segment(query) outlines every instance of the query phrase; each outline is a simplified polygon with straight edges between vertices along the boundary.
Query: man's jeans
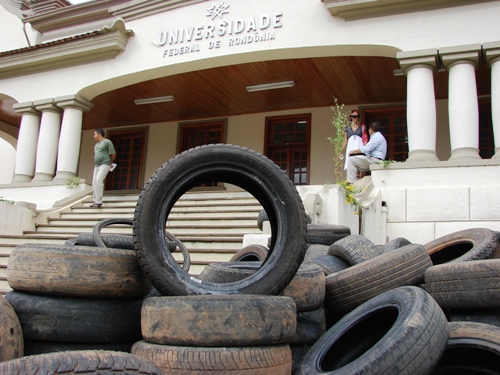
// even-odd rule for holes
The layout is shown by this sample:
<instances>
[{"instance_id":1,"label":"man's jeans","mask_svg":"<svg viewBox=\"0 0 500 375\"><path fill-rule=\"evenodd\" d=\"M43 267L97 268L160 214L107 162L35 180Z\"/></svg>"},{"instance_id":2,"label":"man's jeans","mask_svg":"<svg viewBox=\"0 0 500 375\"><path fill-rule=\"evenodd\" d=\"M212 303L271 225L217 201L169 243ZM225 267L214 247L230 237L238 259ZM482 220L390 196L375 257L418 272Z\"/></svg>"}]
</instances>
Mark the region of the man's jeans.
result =
<instances>
[{"instance_id":1,"label":"man's jeans","mask_svg":"<svg viewBox=\"0 0 500 375\"><path fill-rule=\"evenodd\" d=\"M95 166L93 176L92 189L93 187L93 202L96 204L102 204L102 199L104 191L104 180L109 172L110 166L104 164L99 166Z\"/></svg>"}]
</instances>

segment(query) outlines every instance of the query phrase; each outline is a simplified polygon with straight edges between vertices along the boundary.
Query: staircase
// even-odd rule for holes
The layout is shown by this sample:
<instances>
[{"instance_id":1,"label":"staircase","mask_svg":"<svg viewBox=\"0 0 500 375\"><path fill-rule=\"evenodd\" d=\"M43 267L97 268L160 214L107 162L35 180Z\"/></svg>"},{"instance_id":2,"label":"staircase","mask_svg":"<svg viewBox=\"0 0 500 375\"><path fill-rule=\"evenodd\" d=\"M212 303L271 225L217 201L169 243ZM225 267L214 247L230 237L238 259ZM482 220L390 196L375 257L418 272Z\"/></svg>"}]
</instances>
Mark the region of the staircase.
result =
<instances>
[{"instance_id":1,"label":"staircase","mask_svg":"<svg viewBox=\"0 0 500 375\"><path fill-rule=\"evenodd\" d=\"M167 230L181 240L190 252L191 260L190 274L198 275L206 265L213 262L227 261L242 247L243 235L261 233L257 226L257 216L262 207L258 201L246 192L197 192L184 194L176 203L168 217ZM4 294L11 290L7 281L7 272L8 258L11 252L17 245L27 243L54 244L64 244L66 240L82 233L91 233L95 224L104 219L117 218L132 219L138 195L118 195L114 196L105 196L102 208L90 208L92 201L90 196L82 202L78 203L61 213L59 217L49 219L47 224L37 225L36 231L25 232L22 236L0 235L0 294ZM127 225L113 225L104 228L101 233L110 234L132 234L132 228ZM182 253L174 252L174 258L182 262Z\"/></svg>"}]
</instances>

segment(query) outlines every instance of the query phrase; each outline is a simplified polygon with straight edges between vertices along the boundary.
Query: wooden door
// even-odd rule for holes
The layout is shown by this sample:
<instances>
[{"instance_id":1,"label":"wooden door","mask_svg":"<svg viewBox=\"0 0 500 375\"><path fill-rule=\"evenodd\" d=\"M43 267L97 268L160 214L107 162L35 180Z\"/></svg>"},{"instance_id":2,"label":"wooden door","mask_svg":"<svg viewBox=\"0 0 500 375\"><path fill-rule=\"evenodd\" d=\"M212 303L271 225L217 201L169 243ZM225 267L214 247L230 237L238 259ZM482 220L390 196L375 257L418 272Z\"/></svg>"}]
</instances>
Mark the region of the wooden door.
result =
<instances>
[{"instance_id":1,"label":"wooden door","mask_svg":"<svg viewBox=\"0 0 500 375\"><path fill-rule=\"evenodd\" d=\"M106 179L106 190L138 190L142 189L144 181L144 167L143 169L146 135L146 128L142 128L120 132L114 132L109 134L109 139L113 142L117 155L115 162L117 166L115 170L109 173Z\"/></svg>"}]
</instances>

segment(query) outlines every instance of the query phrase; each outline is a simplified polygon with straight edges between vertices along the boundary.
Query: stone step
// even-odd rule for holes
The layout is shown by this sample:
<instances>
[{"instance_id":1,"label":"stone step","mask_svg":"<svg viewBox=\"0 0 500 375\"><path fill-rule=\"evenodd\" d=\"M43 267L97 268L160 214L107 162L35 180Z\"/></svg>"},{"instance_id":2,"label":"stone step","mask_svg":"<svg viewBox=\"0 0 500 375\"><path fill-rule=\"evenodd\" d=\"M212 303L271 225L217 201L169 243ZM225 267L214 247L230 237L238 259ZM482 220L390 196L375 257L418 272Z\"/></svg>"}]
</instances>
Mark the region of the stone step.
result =
<instances>
[{"instance_id":1,"label":"stone step","mask_svg":"<svg viewBox=\"0 0 500 375\"><path fill-rule=\"evenodd\" d=\"M236 210L230 213L228 212L196 212L186 213L174 212L169 215L168 219L184 220L201 219L228 220L226 219L230 218L254 220L256 222L259 211L251 212L242 212ZM94 218L100 220L108 218L124 218L133 219L134 215L133 211L125 209L88 209L90 210L85 209L82 211L74 208L72 212L65 213L61 213L60 218L63 219Z\"/></svg>"},{"instance_id":2,"label":"stone step","mask_svg":"<svg viewBox=\"0 0 500 375\"><path fill-rule=\"evenodd\" d=\"M191 261L190 275L198 276L207 264L227 261L242 247L244 234L261 233L257 226L257 217L262 207L249 193L190 192L183 195L175 204L168 216L167 230L181 240L190 253ZM10 290L6 276L9 255L17 245L29 243L50 244L62 244L81 233L91 233L96 223L105 219L133 219L138 195L104 196L103 208L91 208L91 196L66 212L61 212L58 218L50 218L46 224L37 225L36 231L27 232L22 235L0 235L0 294L4 294ZM132 234L132 228L128 225L116 225L105 227L101 233L106 234ZM183 255L176 251L173 255L177 262L182 263Z\"/></svg>"},{"instance_id":3,"label":"stone step","mask_svg":"<svg viewBox=\"0 0 500 375\"><path fill-rule=\"evenodd\" d=\"M195 225L177 226L168 225L167 230L177 236L186 235L200 236L215 235L237 235L242 236L245 234L256 234L261 232L257 227L240 225L234 226L204 226L197 223ZM66 225L39 225L36 232L26 232L26 234L40 234L38 235L55 233L66 234L78 234L84 232L93 232L94 225L90 224L88 225L80 225L76 226ZM115 225L102 228L101 233L132 234L132 226Z\"/></svg>"},{"instance_id":4,"label":"stone step","mask_svg":"<svg viewBox=\"0 0 500 375\"><path fill-rule=\"evenodd\" d=\"M187 219L169 219L167 223L168 227L177 227L181 228L205 226L206 227L237 227L246 228L257 227L257 220L254 218L249 219L243 218L244 219L234 218L228 219L221 218L207 219L193 219L188 221ZM63 218L51 219L49 220L50 226L67 226L92 227L101 220L97 220L93 217L86 217L82 218ZM36 226L42 228L46 225L41 225ZM132 218L123 218L127 220Z\"/></svg>"}]
</instances>

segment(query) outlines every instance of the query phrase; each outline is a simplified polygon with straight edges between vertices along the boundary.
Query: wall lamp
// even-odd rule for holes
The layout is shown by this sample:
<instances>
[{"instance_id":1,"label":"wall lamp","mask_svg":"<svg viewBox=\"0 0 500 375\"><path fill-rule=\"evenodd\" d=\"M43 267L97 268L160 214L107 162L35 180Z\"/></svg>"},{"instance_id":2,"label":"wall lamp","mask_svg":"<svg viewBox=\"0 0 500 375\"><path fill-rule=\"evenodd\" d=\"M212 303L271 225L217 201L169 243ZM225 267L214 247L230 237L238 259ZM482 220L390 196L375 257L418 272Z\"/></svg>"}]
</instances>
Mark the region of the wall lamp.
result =
<instances>
[{"instance_id":1,"label":"wall lamp","mask_svg":"<svg viewBox=\"0 0 500 375\"><path fill-rule=\"evenodd\" d=\"M283 81L285 82L280 82L264 84L249 86L246 87L247 92L251 92L267 90L285 88L293 87L296 83L293 81Z\"/></svg>"},{"instance_id":2,"label":"wall lamp","mask_svg":"<svg viewBox=\"0 0 500 375\"><path fill-rule=\"evenodd\" d=\"M158 103L166 102L170 102L174 101L175 97L172 95L168 96L156 97L140 99L135 99L134 102L137 105L151 104Z\"/></svg>"}]
</instances>

